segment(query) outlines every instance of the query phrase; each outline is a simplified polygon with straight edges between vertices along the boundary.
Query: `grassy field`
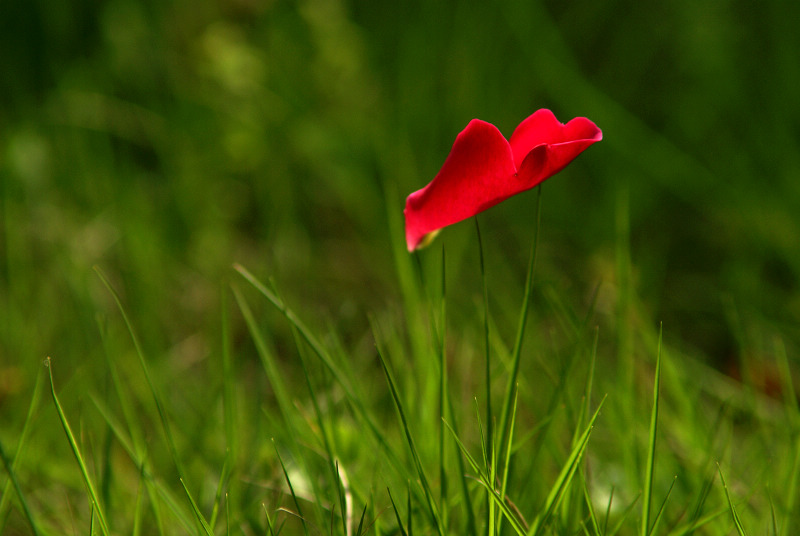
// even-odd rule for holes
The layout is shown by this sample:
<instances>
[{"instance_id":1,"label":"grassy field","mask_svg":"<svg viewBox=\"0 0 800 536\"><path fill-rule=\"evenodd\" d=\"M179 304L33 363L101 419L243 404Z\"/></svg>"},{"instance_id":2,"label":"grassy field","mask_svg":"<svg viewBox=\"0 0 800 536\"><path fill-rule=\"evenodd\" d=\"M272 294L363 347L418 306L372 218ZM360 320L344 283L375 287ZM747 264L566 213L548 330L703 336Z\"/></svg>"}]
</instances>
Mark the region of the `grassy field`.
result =
<instances>
[{"instance_id":1,"label":"grassy field","mask_svg":"<svg viewBox=\"0 0 800 536\"><path fill-rule=\"evenodd\" d=\"M715 2L346 2L342 0L189 2L29 0L0 7L0 534L235 534L672 535L795 534L800 528L800 410L796 393L800 360L800 68L800 4ZM406 196L432 180L461 128L477 116L506 133L538 108L551 108L560 120L588 116L603 130L604 139L543 185L443 231L430 248L411 255L405 249L402 212Z\"/></svg>"}]
</instances>

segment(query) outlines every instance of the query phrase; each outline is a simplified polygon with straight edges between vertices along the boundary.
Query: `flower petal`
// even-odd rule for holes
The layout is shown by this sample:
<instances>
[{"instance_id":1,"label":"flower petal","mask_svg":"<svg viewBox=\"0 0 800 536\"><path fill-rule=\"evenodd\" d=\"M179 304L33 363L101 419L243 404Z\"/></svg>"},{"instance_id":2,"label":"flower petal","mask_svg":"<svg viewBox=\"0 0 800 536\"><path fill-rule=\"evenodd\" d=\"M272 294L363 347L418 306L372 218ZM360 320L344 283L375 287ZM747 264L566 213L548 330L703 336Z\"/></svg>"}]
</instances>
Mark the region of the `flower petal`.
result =
<instances>
[{"instance_id":1,"label":"flower petal","mask_svg":"<svg viewBox=\"0 0 800 536\"><path fill-rule=\"evenodd\" d=\"M431 183L407 198L405 211L407 248L410 252L429 243L435 231L472 216L518 193L532 188L559 171L590 145L602 139L602 132L591 120L581 117L571 120L566 125L559 122L551 111L542 108L521 122L508 142L494 125L475 119L459 134L443 166Z\"/></svg>"},{"instance_id":2,"label":"flower petal","mask_svg":"<svg viewBox=\"0 0 800 536\"><path fill-rule=\"evenodd\" d=\"M518 172L519 180L524 190L532 188L560 171L573 160L590 145L602 138L598 129L598 139L580 139L551 144L543 144L536 147L525 157Z\"/></svg>"},{"instance_id":3,"label":"flower petal","mask_svg":"<svg viewBox=\"0 0 800 536\"><path fill-rule=\"evenodd\" d=\"M516 128L509 140L514 156L515 165L519 169L529 152L539 145L557 143L562 141L562 130L564 125L558 121L552 112L547 109L540 109L521 122Z\"/></svg>"},{"instance_id":4,"label":"flower petal","mask_svg":"<svg viewBox=\"0 0 800 536\"><path fill-rule=\"evenodd\" d=\"M409 251L416 249L428 233L470 217L492 206L513 194L513 178L516 170L513 163L511 149L508 142L494 125L475 118L457 137L451 151L438 174L427 186L408 196L405 209L407 246Z\"/></svg>"},{"instance_id":5,"label":"flower petal","mask_svg":"<svg viewBox=\"0 0 800 536\"><path fill-rule=\"evenodd\" d=\"M576 156L589 145L602 139L602 132L593 122L584 117L574 118L565 125L558 121L552 112L547 109L540 109L520 123L513 133L509 141L514 157L515 166L519 169L530 151L539 145L544 144L553 145L563 143L573 143L587 141L575 155ZM563 164L558 170L564 167Z\"/></svg>"}]
</instances>

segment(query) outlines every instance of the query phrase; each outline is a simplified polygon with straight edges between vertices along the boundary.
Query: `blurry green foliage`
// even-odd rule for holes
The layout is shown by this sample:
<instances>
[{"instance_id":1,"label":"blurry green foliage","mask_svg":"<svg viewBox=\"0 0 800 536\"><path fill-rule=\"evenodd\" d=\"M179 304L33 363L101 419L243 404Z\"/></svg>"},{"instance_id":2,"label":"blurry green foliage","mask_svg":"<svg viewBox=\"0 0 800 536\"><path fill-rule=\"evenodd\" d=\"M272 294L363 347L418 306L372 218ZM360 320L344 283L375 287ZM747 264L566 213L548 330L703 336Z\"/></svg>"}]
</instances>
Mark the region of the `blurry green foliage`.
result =
<instances>
[{"instance_id":1,"label":"blurry green foliage","mask_svg":"<svg viewBox=\"0 0 800 536\"><path fill-rule=\"evenodd\" d=\"M82 354L97 351L96 312L109 310L109 298L90 269L96 263L109 273L137 318L145 343L158 350L195 340L193 360L209 351L220 286L234 261L275 278L303 308L318 308L354 334L365 326L363 310L383 307L399 298L390 246L403 238L390 235L386 215L401 213L404 196L431 180L458 132L474 116L494 123L505 133L538 107L551 107L562 121L582 114L604 129L605 139L545 186L540 279L582 307L601 282L601 315L613 313L618 279L615 253L626 234L614 223L628 213L634 286L649 324L663 319L667 336L725 366L733 356L772 347L762 339L777 331L789 340L791 356L800 340L800 173L799 34L794 28L800 5L786 2L452 2L385 2L220 0L216 2L101 0L62 1L3 2L0 17L0 367L18 370L19 385L28 385L43 356L53 353L78 367ZM532 231L533 192L518 197L483 215L491 282L498 302L516 303L516 283L522 278ZM442 233L453 277L466 291L461 299L471 307L479 291L474 226L465 222Z\"/></svg>"}]
</instances>

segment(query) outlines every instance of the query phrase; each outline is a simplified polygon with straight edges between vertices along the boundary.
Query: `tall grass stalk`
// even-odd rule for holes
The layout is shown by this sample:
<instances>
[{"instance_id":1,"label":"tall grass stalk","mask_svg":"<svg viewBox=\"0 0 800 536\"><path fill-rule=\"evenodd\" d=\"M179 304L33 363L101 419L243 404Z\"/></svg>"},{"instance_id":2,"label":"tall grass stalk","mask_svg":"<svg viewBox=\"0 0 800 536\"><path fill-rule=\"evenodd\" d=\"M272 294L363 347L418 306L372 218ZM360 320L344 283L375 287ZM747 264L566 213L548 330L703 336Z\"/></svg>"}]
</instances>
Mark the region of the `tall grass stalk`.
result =
<instances>
[{"instance_id":1,"label":"tall grass stalk","mask_svg":"<svg viewBox=\"0 0 800 536\"><path fill-rule=\"evenodd\" d=\"M89 474L89 471L68 421L56 394L52 371L52 364L49 357L44 361L49 375L51 395L61 423L74 456L78 464L85 485L91 501L92 517L96 513L102 533L106 536L110 534L109 528L106 522L106 518L93 482Z\"/></svg>"},{"instance_id":2,"label":"tall grass stalk","mask_svg":"<svg viewBox=\"0 0 800 536\"><path fill-rule=\"evenodd\" d=\"M645 482L644 486L642 508L641 536L649 536L651 532L650 519L653 488L653 482L655 467L655 461L657 437L661 378L661 360L662 334L663 326L659 332L659 337L653 392L653 402L651 414L648 442Z\"/></svg>"}]
</instances>

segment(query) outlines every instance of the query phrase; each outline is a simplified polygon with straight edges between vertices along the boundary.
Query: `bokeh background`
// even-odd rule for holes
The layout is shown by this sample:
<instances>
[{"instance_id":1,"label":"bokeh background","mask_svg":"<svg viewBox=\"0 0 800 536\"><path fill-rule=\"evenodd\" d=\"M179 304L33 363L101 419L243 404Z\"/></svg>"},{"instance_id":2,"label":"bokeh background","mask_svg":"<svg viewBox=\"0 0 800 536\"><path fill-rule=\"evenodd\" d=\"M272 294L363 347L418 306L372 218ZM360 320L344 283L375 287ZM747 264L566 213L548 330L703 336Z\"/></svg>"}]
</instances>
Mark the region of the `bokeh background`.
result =
<instances>
[{"instance_id":1,"label":"bokeh background","mask_svg":"<svg viewBox=\"0 0 800 536\"><path fill-rule=\"evenodd\" d=\"M119 290L147 350L187 369L215 350L221 297L235 261L276 282L299 310L334 326L345 337L360 337L368 330L365 312L394 307L402 297L395 267L404 255L401 218L405 195L427 183L439 169L457 133L474 117L490 121L507 134L537 108L550 107L562 121L585 115L602 127L605 138L543 187L536 301L545 300L547 288L578 311L587 311L596 287L598 322L615 314L621 278L635 296L634 321L653 326L663 321L667 341L733 375L742 374L743 356L757 356L754 374L769 380L769 354L778 335L794 357L800 337L800 41L800 4L780 1L556 2L274 0L164 1L142 0L4 1L0 15L0 407L21 409L44 356L52 355L64 378L80 370L85 356L99 353L98 318L114 312L111 299L91 267L98 265ZM515 315L535 223L536 192L527 192L480 216L493 303ZM422 266L446 247L454 323L463 303L472 308L481 291L474 224L466 222L445 230L431 250L420 253Z\"/></svg>"}]
</instances>

